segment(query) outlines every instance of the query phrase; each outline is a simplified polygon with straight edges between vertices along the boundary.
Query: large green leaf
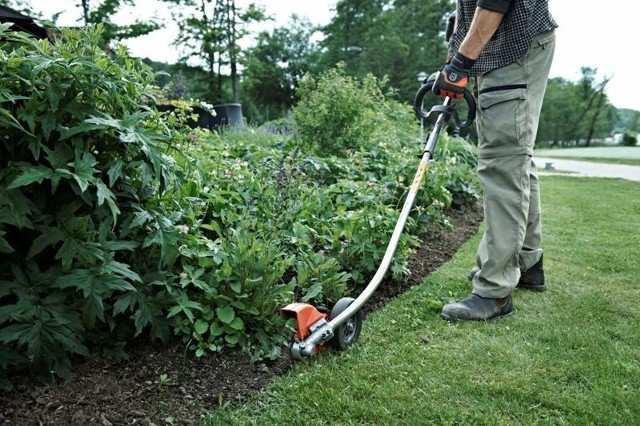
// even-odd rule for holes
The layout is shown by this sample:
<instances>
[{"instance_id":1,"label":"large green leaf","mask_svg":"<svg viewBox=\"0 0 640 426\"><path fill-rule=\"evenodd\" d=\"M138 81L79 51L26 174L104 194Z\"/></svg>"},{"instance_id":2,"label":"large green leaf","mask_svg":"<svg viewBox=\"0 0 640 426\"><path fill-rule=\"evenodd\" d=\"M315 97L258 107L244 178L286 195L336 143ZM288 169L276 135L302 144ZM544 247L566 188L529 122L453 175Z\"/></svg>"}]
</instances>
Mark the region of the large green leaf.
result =
<instances>
[{"instance_id":1,"label":"large green leaf","mask_svg":"<svg viewBox=\"0 0 640 426\"><path fill-rule=\"evenodd\" d=\"M116 202L116 198L112 191L100 180L96 180L96 184L98 201L98 205L102 205L106 201L112 214L114 224L117 220L117 218L120 213L120 210Z\"/></svg>"},{"instance_id":2,"label":"large green leaf","mask_svg":"<svg viewBox=\"0 0 640 426\"><path fill-rule=\"evenodd\" d=\"M32 325L25 323L19 323L15 324L12 324L4 328L0 329L0 341L6 344L18 341L19 342L24 342L23 336L27 333L32 330Z\"/></svg>"},{"instance_id":3,"label":"large green leaf","mask_svg":"<svg viewBox=\"0 0 640 426\"><path fill-rule=\"evenodd\" d=\"M226 307L217 308L216 310L217 318L221 321L226 324L230 324L234 319L235 317L235 313L234 309L230 306L226 306Z\"/></svg>"},{"instance_id":4,"label":"large green leaf","mask_svg":"<svg viewBox=\"0 0 640 426\"><path fill-rule=\"evenodd\" d=\"M74 260L78 260L87 265L94 265L105 260L103 250L99 243L77 239L68 235L59 250L58 250L54 258L61 261L63 268L68 269L73 265Z\"/></svg>"},{"instance_id":5,"label":"large green leaf","mask_svg":"<svg viewBox=\"0 0 640 426\"><path fill-rule=\"evenodd\" d=\"M89 153L83 153L80 158L76 158L75 166L72 175L80 187L81 192L84 192L90 184L94 184L99 181L95 175L97 171L94 167L97 163L95 157Z\"/></svg>"},{"instance_id":6,"label":"large green leaf","mask_svg":"<svg viewBox=\"0 0 640 426\"><path fill-rule=\"evenodd\" d=\"M187 317L192 324L195 318L193 312L195 310L201 311L204 309L200 303L190 300L187 294L182 291L176 302L177 304L171 308L166 318L172 318L180 313L184 313Z\"/></svg>"},{"instance_id":7,"label":"large green leaf","mask_svg":"<svg viewBox=\"0 0 640 426\"><path fill-rule=\"evenodd\" d=\"M99 319L103 322L105 322L104 311L103 299L103 295L97 293L93 293L88 297L85 298L82 308L82 317L83 323L87 329L91 330L95 328L96 320Z\"/></svg>"},{"instance_id":8,"label":"large green leaf","mask_svg":"<svg viewBox=\"0 0 640 426\"><path fill-rule=\"evenodd\" d=\"M54 286L58 288L75 288L82 291L84 298L90 297L94 294L104 295L113 291L137 291L134 287L122 277L114 274L103 273L98 270L90 269L76 269L67 274L60 277L55 281Z\"/></svg>"},{"instance_id":9,"label":"large green leaf","mask_svg":"<svg viewBox=\"0 0 640 426\"><path fill-rule=\"evenodd\" d=\"M105 250L114 252L117 251L121 251L125 250L128 251L132 251L139 247L140 243L135 241L117 240L113 240L109 241L101 241L101 245Z\"/></svg>"},{"instance_id":10,"label":"large green leaf","mask_svg":"<svg viewBox=\"0 0 640 426\"><path fill-rule=\"evenodd\" d=\"M88 133L97 130L103 129L106 127L101 123L97 123L87 120L86 121L76 126L67 129L62 132L60 139L62 141L66 140L76 135Z\"/></svg>"},{"instance_id":11,"label":"large green leaf","mask_svg":"<svg viewBox=\"0 0 640 426\"><path fill-rule=\"evenodd\" d=\"M6 233L4 231L0 230L0 253L12 253L15 251L11 246L3 237Z\"/></svg>"},{"instance_id":12,"label":"large green leaf","mask_svg":"<svg viewBox=\"0 0 640 426\"><path fill-rule=\"evenodd\" d=\"M109 180L109 184L112 188L118 179L120 179L123 175L124 163L119 159L117 159L110 163L107 173Z\"/></svg>"},{"instance_id":13,"label":"large green leaf","mask_svg":"<svg viewBox=\"0 0 640 426\"><path fill-rule=\"evenodd\" d=\"M10 102L15 105L15 101L22 100L29 100L30 98L31 97L21 95L17 95L11 92L7 89L2 87L0 87L0 103L9 102Z\"/></svg>"},{"instance_id":14,"label":"large green leaf","mask_svg":"<svg viewBox=\"0 0 640 426\"><path fill-rule=\"evenodd\" d=\"M0 107L0 124L4 127L13 127L26 134L34 136L24 128L19 121L14 118L10 111Z\"/></svg>"},{"instance_id":15,"label":"large green leaf","mask_svg":"<svg viewBox=\"0 0 640 426\"><path fill-rule=\"evenodd\" d=\"M42 332L47 338L48 342L59 350L60 344L67 351L81 355L88 356L89 352L86 346L82 344L76 331L69 327L59 324L54 320L43 323Z\"/></svg>"},{"instance_id":16,"label":"large green leaf","mask_svg":"<svg viewBox=\"0 0 640 426\"><path fill-rule=\"evenodd\" d=\"M129 265L111 259L105 263L105 264L102 268L102 272L106 274L111 274L119 276L124 278L130 281L135 282L141 283L142 281L141 277L130 269ZM133 289L132 287L128 289Z\"/></svg>"},{"instance_id":17,"label":"large green leaf","mask_svg":"<svg viewBox=\"0 0 640 426\"><path fill-rule=\"evenodd\" d=\"M32 229L33 225L30 219L32 215L38 212L38 209L31 199L25 196L22 191L18 189L14 190L7 190L0 185L0 223L4 223L15 226L18 228L27 228Z\"/></svg>"},{"instance_id":18,"label":"large green leaf","mask_svg":"<svg viewBox=\"0 0 640 426\"><path fill-rule=\"evenodd\" d=\"M73 159L74 157L74 153L72 149L68 145L64 144L56 144L54 149L44 146L43 149L45 152L45 156L51 166L52 169L66 168Z\"/></svg>"},{"instance_id":19,"label":"large green leaf","mask_svg":"<svg viewBox=\"0 0 640 426\"><path fill-rule=\"evenodd\" d=\"M42 226L37 228L41 233L33 242L31 246L27 255L27 259L30 259L41 253L45 248L49 246L53 246L61 241L65 238L64 234L61 229L57 227Z\"/></svg>"},{"instance_id":20,"label":"large green leaf","mask_svg":"<svg viewBox=\"0 0 640 426\"><path fill-rule=\"evenodd\" d=\"M179 233L168 218L158 215L156 223L156 229L149 233L143 244L142 248L153 246L159 247L161 251L161 260L163 266L171 265L178 254L178 241L180 237Z\"/></svg>"},{"instance_id":21,"label":"large green leaf","mask_svg":"<svg viewBox=\"0 0 640 426\"><path fill-rule=\"evenodd\" d=\"M114 316L124 312L129 309L132 310L134 309L138 300L139 296L137 293L131 292L126 293L118 296L116 301L114 302L113 309L113 314Z\"/></svg>"},{"instance_id":22,"label":"large green leaf","mask_svg":"<svg viewBox=\"0 0 640 426\"><path fill-rule=\"evenodd\" d=\"M142 297L138 297L138 307L132 316L136 328L135 333L136 336L140 334L146 326L153 325L157 318L155 314L156 311L152 305L148 300Z\"/></svg>"},{"instance_id":23,"label":"large green leaf","mask_svg":"<svg viewBox=\"0 0 640 426\"><path fill-rule=\"evenodd\" d=\"M23 164L18 164L19 168L19 175L8 184L7 189L14 189L29 185L35 182L40 183L45 179L50 179L53 174L53 170L44 166L38 165L39 166L34 166Z\"/></svg>"},{"instance_id":24,"label":"large green leaf","mask_svg":"<svg viewBox=\"0 0 640 426\"><path fill-rule=\"evenodd\" d=\"M195 322L194 326L194 330L198 335L202 335L206 333L207 332L209 328L209 324L205 321L201 319L199 319Z\"/></svg>"}]
</instances>

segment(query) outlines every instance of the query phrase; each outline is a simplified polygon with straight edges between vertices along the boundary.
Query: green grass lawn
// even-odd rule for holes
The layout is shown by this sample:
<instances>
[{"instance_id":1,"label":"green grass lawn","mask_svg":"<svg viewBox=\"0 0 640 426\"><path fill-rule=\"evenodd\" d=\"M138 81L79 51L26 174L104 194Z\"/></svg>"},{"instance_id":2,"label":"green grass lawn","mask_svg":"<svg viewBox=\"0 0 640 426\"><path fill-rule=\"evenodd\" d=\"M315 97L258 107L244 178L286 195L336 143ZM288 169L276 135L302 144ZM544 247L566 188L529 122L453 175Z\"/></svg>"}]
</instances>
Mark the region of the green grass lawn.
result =
<instances>
[{"instance_id":1,"label":"green grass lawn","mask_svg":"<svg viewBox=\"0 0 640 426\"><path fill-rule=\"evenodd\" d=\"M453 259L428 277L426 281L366 318L360 338L352 348L342 353L327 351L311 359L297 363L289 374L279 378L243 407L213 407L207 425L519 425L625 425L638 424L640 417L640 264L640 202L638 182L551 176L542 178L545 267L548 290L544 294L517 290L514 296L516 315L492 322L451 324L438 317L441 304L466 296L471 289L465 275L474 262L479 234L465 244Z\"/></svg>"},{"instance_id":2,"label":"green grass lawn","mask_svg":"<svg viewBox=\"0 0 640 426\"><path fill-rule=\"evenodd\" d=\"M640 146L634 147L627 147L616 146L612 147L595 147L577 148L539 149L535 151L535 156L540 157L561 158L575 160L593 161L598 162L616 164L640 165Z\"/></svg>"}]
</instances>

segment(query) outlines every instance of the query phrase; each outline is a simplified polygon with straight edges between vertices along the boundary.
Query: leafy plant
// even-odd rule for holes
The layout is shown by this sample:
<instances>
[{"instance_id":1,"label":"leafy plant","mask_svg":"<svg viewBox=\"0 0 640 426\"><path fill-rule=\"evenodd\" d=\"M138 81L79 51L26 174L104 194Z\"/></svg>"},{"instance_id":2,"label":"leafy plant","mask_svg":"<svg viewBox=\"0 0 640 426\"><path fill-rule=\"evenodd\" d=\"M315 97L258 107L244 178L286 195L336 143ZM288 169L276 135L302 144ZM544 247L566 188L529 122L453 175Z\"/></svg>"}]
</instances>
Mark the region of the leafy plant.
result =
<instances>
[{"instance_id":1,"label":"leafy plant","mask_svg":"<svg viewBox=\"0 0 640 426\"><path fill-rule=\"evenodd\" d=\"M157 114L142 102L152 97L153 74L148 68L119 49L110 56L98 48L101 28L79 32L63 30L62 38L54 45L11 32L3 24L0 28L2 43L0 71L0 123L3 135L0 144L0 249L3 254L0 270L1 283L0 340L11 352L23 355L1 366L14 369L28 368L45 380L70 376L69 354L87 355L91 343L119 349L104 351L122 355L118 340L127 338L124 324L132 323L132 334L139 335L148 325L154 338L167 338L168 329L163 312L169 294L156 285L160 277L175 261L179 235L173 226L177 216L165 216L161 210L151 210L167 192L179 184L179 173L166 153L171 141L169 129L158 124Z\"/></svg>"},{"instance_id":2,"label":"leafy plant","mask_svg":"<svg viewBox=\"0 0 640 426\"><path fill-rule=\"evenodd\" d=\"M477 166L477 150L476 146L461 138L442 135L436 148L435 157L438 161L433 163L435 172L445 178L445 186L450 193L452 198L452 204L459 208L473 203L480 199L481 195L481 184L475 170Z\"/></svg>"},{"instance_id":3,"label":"leafy plant","mask_svg":"<svg viewBox=\"0 0 640 426\"><path fill-rule=\"evenodd\" d=\"M295 134L304 143L309 143L317 155L324 156L334 155L344 157L352 150L366 149L367 141L373 140L385 130L385 126L380 124L380 119L384 112L380 105L384 103L382 91L385 81L379 82L372 74L361 80L345 76L344 63L322 74L317 80L308 74L302 79L298 90L300 99L293 112Z\"/></svg>"},{"instance_id":4,"label":"leafy plant","mask_svg":"<svg viewBox=\"0 0 640 426\"><path fill-rule=\"evenodd\" d=\"M621 145L626 146L635 146L639 143L638 142L637 136L630 132L626 130L623 134L622 138Z\"/></svg>"}]
</instances>

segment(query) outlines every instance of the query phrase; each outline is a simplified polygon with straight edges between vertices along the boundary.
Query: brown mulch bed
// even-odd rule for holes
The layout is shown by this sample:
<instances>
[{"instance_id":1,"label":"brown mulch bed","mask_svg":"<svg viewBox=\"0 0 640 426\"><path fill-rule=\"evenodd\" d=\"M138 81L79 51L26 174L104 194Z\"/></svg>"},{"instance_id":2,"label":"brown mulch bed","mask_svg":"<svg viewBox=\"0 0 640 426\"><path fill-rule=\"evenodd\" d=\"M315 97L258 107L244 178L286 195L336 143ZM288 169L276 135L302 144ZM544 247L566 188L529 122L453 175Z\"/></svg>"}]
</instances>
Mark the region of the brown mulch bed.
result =
<instances>
[{"instance_id":1,"label":"brown mulch bed","mask_svg":"<svg viewBox=\"0 0 640 426\"><path fill-rule=\"evenodd\" d=\"M123 425L200 424L206 413L223 404L244 402L261 389L275 376L281 375L290 369L291 361L286 357L273 362L251 363L245 355L235 352L213 354L199 359L184 351L184 345L178 342L170 345L143 344L129 350L129 360L121 364L98 357L88 359L75 365L73 379L45 387L22 376L14 377L14 390L0 393L0 425ZM448 231L439 226L432 229L422 238L423 244L410 260L409 267L411 274L405 280L388 285L382 284L363 308L365 313L381 308L390 300L407 289L422 282L425 276L450 259L469 238L476 233L482 218L481 207L464 211L452 210L449 215L454 231Z\"/></svg>"}]
</instances>

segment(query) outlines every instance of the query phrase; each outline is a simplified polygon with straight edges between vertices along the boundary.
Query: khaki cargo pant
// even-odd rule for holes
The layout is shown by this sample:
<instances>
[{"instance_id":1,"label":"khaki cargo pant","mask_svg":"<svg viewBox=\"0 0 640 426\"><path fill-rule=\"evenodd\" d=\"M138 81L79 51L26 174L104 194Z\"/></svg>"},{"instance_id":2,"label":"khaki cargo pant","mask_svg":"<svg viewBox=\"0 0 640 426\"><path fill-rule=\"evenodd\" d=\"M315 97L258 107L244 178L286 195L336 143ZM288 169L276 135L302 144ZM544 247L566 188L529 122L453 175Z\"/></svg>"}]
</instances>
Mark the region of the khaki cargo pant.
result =
<instances>
[{"instance_id":1,"label":"khaki cargo pant","mask_svg":"<svg viewBox=\"0 0 640 426\"><path fill-rule=\"evenodd\" d=\"M478 174L484 185L484 212L486 229L477 251L477 263L480 270L473 278L473 292L483 297L502 298L510 294L517 284L521 274L520 269L526 270L535 264L542 256L541 241L541 217L539 183L536 167L532 159L533 151L542 104L555 47L555 33L550 31L537 35L527 53L514 63L477 78L478 99L477 120L479 157L478 162Z\"/></svg>"}]
</instances>

